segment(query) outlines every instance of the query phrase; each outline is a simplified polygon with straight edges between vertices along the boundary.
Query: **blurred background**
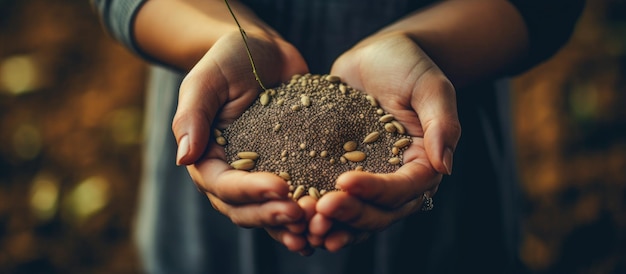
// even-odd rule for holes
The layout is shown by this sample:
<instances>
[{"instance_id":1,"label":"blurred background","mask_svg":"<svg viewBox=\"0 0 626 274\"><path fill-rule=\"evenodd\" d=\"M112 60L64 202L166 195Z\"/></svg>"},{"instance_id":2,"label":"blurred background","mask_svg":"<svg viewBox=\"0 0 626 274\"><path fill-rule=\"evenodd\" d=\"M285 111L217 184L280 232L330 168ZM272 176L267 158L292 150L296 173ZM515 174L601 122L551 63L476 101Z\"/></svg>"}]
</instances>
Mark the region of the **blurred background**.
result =
<instances>
[{"instance_id":1,"label":"blurred background","mask_svg":"<svg viewBox=\"0 0 626 274\"><path fill-rule=\"evenodd\" d=\"M132 230L141 164L143 101L146 66L105 34L88 1L66 0L0 0L0 273L138 273L137 255L132 243ZM626 0L594 0L589 2L570 43L550 61L514 79L513 110L516 124L515 133L524 200L524 232L520 260L536 273L626 273Z\"/></svg>"}]
</instances>

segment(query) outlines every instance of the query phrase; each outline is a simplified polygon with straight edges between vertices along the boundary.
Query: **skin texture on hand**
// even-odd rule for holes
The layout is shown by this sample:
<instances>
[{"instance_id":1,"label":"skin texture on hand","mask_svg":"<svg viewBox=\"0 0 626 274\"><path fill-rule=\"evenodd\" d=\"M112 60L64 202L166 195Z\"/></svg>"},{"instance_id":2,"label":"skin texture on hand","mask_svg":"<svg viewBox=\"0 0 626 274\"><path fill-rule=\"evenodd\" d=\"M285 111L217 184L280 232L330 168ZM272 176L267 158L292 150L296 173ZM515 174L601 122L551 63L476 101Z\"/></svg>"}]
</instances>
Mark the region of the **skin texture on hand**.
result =
<instances>
[{"instance_id":1,"label":"skin texture on hand","mask_svg":"<svg viewBox=\"0 0 626 274\"><path fill-rule=\"evenodd\" d=\"M453 83L462 86L493 76L503 69L513 66L524 56L527 44L524 23L512 6L505 0L457 0L443 1L410 15L360 43L340 57L335 63L331 73L341 76L348 84L372 94L384 108L406 126L409 135L414 136L412 144L404 155L405 165L395 174L347 173L338 178L337 185L343 192L329 193L317 201L306 198L297 202L287 199L287 186L280 177L267 173L250 173L233 170L225 161L223 148L209 142L211 128L224 126L236 119L257 97L260 88L255 80L239 33L223 2L216 0L152 0L146 2L138 14L135 23L135 39L141 51L157 61L189 72L180 88L179 103L172 127L179 146L176 164L185 165L199 189L205 193L214 207L238 225L246 227L264 227L274 239L282 243L290 250L310 254L310 246L322 246L332 251L361 240L420 209L422 192L434 195L442 175L452 172L452 156L460 134ZM308 72L304 60L293 46L283 40L240 2L232 1L231 5L248 34L250 47L263 82L269 86L288 79L292 74Z\"/></svg>"},{"instance_id":2,"label":"skin texture on hand","mask_svg":"<svg viewBox=\"0 0 626 274\"><path fill-rule=\"evenodd\" d=\"M293 251L302 251L307 245L302 233L305 228L305 212L300 205L287 197L288 186L281 177L270 173L252 173L235 170L226 162L224 148L209 140L212 127L223 128L240 116L257 97L260 88L253 75L238 31L221 37L199 62L190 71L181 84L178 107L172 127L179 144L178 164L185 164L193 180L199 189L206 194L214 208L231 219L234 224L244 227L263 227L276 239L280 241ZM265 82L271 84L286 80L293 74L307 72L306 65L296 50L284 41L271 40L262 36L248 35L249 45L260 71L260 75Z\"/></svg>"},{"instance_id":3,"label":"skin texture on hand","mask_svg":"<svg viewBox=\"0 0 626 274\"><path fill-rule=\"evenodd\" d=\"M413 142L404 153L404 165L393 174L376 174L365 172L349 172L341 175L337 181L337 187L343 191L327 193L316 203L316 212L309 225L309 240L313 246L322 246L331 251L335 251L348 244L366 239L370 233L383 230L397 221L418 211L422 203L422 194L427 191L430 196L434 195L444 173L450 173L451 161L445 164L447 151L453 152L460 135L460 127L456 112L455 92L451 83L426 54L408 37L401 33L389 33L365 41L340 57L333 66L332 74L339 75L349 84L374 96L382 107L406 127L408 135L413 136Z\"/></svg>"}]
</instances>

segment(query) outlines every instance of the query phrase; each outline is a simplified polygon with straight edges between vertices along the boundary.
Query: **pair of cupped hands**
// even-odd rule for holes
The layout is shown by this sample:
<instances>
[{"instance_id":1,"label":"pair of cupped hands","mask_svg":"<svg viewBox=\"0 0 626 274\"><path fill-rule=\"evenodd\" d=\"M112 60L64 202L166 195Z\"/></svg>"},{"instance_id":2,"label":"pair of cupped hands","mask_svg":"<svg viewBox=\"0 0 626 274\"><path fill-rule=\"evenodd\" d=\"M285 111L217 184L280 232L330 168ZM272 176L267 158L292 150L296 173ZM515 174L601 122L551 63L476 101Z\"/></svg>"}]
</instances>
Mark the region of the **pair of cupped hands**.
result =
<instances>
[{"instance_id":1,"label":"pair of cupped hands","mask_svg":"<svg viewBox=\"0 0 626 274\"><path fill-rule=\"evenodd\" d=\"M378 174L354 171L344 173L336 180L336 187L342 191L328 192L318 200L306 195L297 201L288 198L288 186L283 179L270 172L250 172L235 170L226 161L224 149L209 138L213 128L223 128L236 119L258 98L260 87L253 74L241 35L237 31L221 37L190 71L181 84L177 111L172 126L178 145L177 164L186 166L193 180L201 192L206 194L213 207L241 227L262 227L277 241L283 244L288 250L309 256L317 247L335 251L368 238L371 234L385 229L395 222L419 211L423 202L423 194L434 196L443 174L451 174L453 153L460 135L454 87L444 74L413 39L402 33L378 34L364 40L342 55L334 62L330 74L340 76L344 82L375 97L383 108L404 125L413 142L403 155L404 165L393 174ZM268 35L248 35L248 44L259 74L264 84L269 87L290 79L292 75L308 73L308 68L303 58L295 47L279 37Z\"/></svg>"}]
</instances>

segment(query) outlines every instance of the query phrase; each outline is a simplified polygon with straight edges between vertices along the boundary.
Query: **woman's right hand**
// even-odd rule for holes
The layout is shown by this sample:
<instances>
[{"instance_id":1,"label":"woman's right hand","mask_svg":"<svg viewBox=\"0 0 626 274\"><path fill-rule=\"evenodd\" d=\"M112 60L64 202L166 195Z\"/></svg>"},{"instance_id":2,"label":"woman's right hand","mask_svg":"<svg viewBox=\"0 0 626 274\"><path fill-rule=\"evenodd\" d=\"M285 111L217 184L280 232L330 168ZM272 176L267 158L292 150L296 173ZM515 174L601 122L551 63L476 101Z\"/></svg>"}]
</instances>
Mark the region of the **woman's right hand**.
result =
<instances>
[{"instance_id":1,"label":"woman's right hand","mask_svg":"<svg viewBox=\"0 0 626 274\"><path fill-rule=\"evenodd\" d=\"M173 121L172 128L178 144L177 165L186 165L190 175L200 191L206 194L214 208L231 219L234 224L244 227L263 227L278 241L282 243L291 251L304 251L307 245L303 234L306 224L306 209L312 207L305 205L301 206L287 197L289 190L283 179L274 174L263 172L250 173L233 169L226 161L224 148L216 144L210 136L214 128L224 128L240 116L258 97L260 86L252 72L252 68L239 31L221 37L190 71L183 81L180 88L178 107ZM291 75L308 71L305 61L293 46L279 38L268 35L249 34L247 41L259 75L264 85L273 86L280 82L290 79Z\"/></svg>"}]
</instances>

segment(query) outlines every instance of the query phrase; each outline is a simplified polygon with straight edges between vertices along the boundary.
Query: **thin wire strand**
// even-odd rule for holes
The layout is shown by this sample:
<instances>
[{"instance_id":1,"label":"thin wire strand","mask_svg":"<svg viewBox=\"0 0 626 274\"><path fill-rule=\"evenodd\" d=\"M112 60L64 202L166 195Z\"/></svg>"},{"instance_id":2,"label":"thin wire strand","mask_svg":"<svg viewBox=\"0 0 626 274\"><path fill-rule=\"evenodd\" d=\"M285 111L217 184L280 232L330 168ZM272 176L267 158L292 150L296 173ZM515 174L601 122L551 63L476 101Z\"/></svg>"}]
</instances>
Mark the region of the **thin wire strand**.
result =
<instances>
[{"instance_id":1,"label":"thin wire strand","mask_svg":"<svg viewBox=\"0 0 626 274\"><path fill-rule=\"evenodd\" d=\"M228 2L228 0L224 0L225 3L231 15L235 21L240 31L242 38L244 42L248 57L252 67L252 70L256 80L264 91L266 91L267 90L263 84L257 72L256 66L249 48L247 40L247 35L245 31L241 26L233 11L230 6Z\"/></svg>"}]
</instances>

